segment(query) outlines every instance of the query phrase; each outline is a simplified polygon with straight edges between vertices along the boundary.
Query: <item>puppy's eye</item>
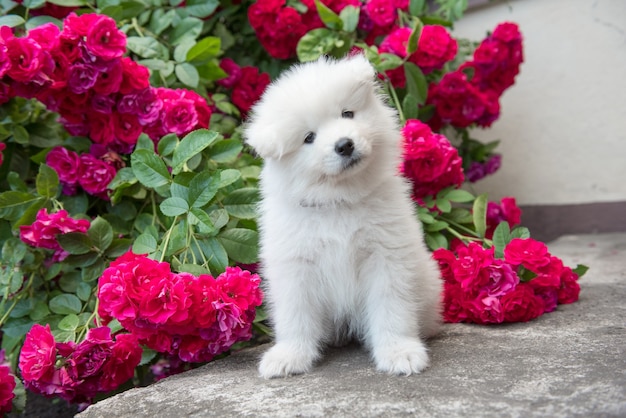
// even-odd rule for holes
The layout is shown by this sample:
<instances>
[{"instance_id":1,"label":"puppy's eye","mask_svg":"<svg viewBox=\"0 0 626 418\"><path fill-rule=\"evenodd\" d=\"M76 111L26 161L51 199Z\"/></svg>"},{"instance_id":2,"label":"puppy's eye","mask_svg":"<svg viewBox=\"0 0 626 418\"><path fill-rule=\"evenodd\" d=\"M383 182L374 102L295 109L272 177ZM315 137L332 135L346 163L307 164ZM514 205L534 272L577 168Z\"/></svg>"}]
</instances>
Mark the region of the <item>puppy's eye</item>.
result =
<instances>
[{"instance_id":1,"label":"puppy's eye","mask_svg":"<svg viewBox=\"0 0 626 418\"><path fill-rule=\"evenodd\" d=\"M343 110L341 116L343 118L352 119L354 117L354 113L353 111Z\"/></svg>"},{"instance_id":2,"label":"puppy's eye","mask_svg":"<svg viewBox=\"0 0 626 418\"><path fill-rule=\"evenodd\" d=\"M309 144L313 143L315 139L316 136L314 132L308 132L306 136L305 135L304 143Z\"/></svg>"}]
</instances>

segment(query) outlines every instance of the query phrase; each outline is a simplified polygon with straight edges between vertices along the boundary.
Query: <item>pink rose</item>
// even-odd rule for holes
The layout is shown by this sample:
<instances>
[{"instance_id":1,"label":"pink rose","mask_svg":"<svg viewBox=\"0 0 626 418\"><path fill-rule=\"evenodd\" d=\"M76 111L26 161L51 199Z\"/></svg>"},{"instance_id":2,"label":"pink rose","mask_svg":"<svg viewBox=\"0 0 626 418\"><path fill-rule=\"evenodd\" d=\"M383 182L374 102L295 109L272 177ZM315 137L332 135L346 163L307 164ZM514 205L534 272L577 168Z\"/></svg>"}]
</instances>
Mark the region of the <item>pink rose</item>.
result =
<instances>
[{"instance_id":1,"label":"pink rose","mask_svg":"<svg viewBox=\"0 0 626 418\"><path fill-rule=\"evenodd\" d=\"M2 142L0 142L0 167L3 163L3 153L2 153L6 148L6 144Z\"/></svg>"},{"instance_id":2,"label":"pink rose","mask_svg":"<svg viewBox=\"0 0 626 418\"><path fill-rule=\"evenodd\" d=\"M261 278L257 275L249 272L238 267L227 267L225 272L218 276L216 280L221 289L224 294L224 301L235 303L241 311L246 311L251 307L255 307L260 305L262 301L262 294L259 288Z\"/></svg>"},{"instance_id":3,"label":"pink rose","mask_svg":"<svg viewBox=\"0 0 626 418\"><path fill-rule=\"evenodd\" d=\"M123 68L121 63L116 61L115 63L105 70L99 73L97 80L92 89L97 93L104 96L113 94L119 92L123 77Z\"/></svg>"},{"instance_id":4,"label":"pink rose","mask_svg":"<svg viewBox=\"0 0 626 418\"><path fill-rule=\"evenodd\" d=\"M52 149L46 156L46 164L56 171L63 186L64 194L72 194L78 181L80 162L80 158L75 152L59 146Z\"/></svg>"},{"instance_id":5,"label":"pink rose","mask_svg":"<svg viewBox=\"0 0 626 418\"><path fill-rule=\"evenodd\" d=\"M98 15L88 30L86 37L85 45L90 52L97 57L109 60L122 57L126 51L126 37L124 33L118 30L115 21L110 17L102 15Z\"/></svg>"},{"instance_id":6,"label":"pink rose","mask_svg":"<svg viewBox=\"0 0 626 418\"><path fill-rule=\"evenodd\" d=\"M21 240L30 245L36 247L52 249L62 253L62 249L57 240L57 235L72 232L80 232L85 233L89 228L90 222L86 220L77 220L69 217L67 210L61 210L55 213L49 214L46 208L41 208L36 215L36 220L30 225L24 225L20 226L20 236Z\"/></svg>"},{"instance_id":7,"label":"pink rose","mask_svg":"<svg viewBox=\"0 0 626 418\"><path fill-rule=\"evenodd\" d=\"M109 183L112 181L116 174L116 171L114 167L95 157L90 154L81 154L80 159L79 185L89 194L108 200L107 188Z\"/></svg>"},{"instance_id":8,"label":"pink rose","mask_svg":"<svg viewBox=\"0 0 626 418\"><path fill-rule=\"evenodd\" d=\"M392 0L368 0L364 8L371 21L376 25L382 27L387 27L394 23L397 16L396 6Z\"/></svg>"},{"instance_id":9,"label":"pink rose","mask_svg":"<svg viewBox=\"0 0 626 418\"><path fill-rule=\"evenodd\" d=\"M18 365L25 383L33 381L49 381L52 377L56 360L56 354L55 341L50 329L50 325L43 326L36 323L26 335L24 343L21 350Z\"/></svg>"},{"instance_id":10,"label":"pink rose","mask_svg":"<svg viewBox=\"0 0 626 418\"><path fill-rule=\"evenodd\" d=\"M525 239L515 238L508 243L504 250L505 261L513 265L522 265L526 268L532 271L536 271L550 263L550 255L547 246L543 243L530 238Z\"/></svg>"},{"instance_id":11,"label":"pink rose","mask_svg":"<svg viewBox=\"0 0 626 418\"><path fill-rule=\"evenodd\" d=\"M7 54L10 65L5 74L17 82L27 83L41 79L42 71L47 57L43 49L34 39L26 38L17 38L12 36L8 37L10 30L8 27L3 27L1 37L5 39L7 50Z\"/></svg>"},{"instance_id":12,"label":"pink rose","mask_svg":"<svg viewBox=\"0 0 626 418\"><path fill-rule=\"evenodd\" d=\"M486 219L488 228L486 234L486 238L492 238L494 231L501 222L505 221L509 224L510 230L521 223L521 209L517 206L515 197L505 197L501 199L500 204L493 202L488 202Z\"/></svg>"},{"instance_id":13,"label":"pink rose","mask_svg":"<svg viewBox=\"0 0 626 418\"><path fill-rule=\"evenodd\" d=\"M462 168L462 161L457 151L443 135L433 133L428 126L417 120L408 120L402 131L404 138L404 146L403 163L401 168L402 174L413 182L414 198L422 198L428 195L434 195L444 188L450 186L460 186L464 179Z\"/></svg>"},{"instance_id":14,"label":"pink rose","mask_svg":"<svg viewBox=\"0 0 626 418\"><path fill-rule=\"evenodd\" d=\"M177 100L164 100L162 112L163 116L163 128L166 133L174 133L178 135L183 135L189 132L194 128L198 121L198 116L193 102L179 97Z\"/></svg>"},{"instance_id":15,"label":"pink rose","mask_svg":"<svg viewBox=\"0 0 626 418\"><path fill-rule=\"evenodd\" d=\"M424 25L419 39L417 52L409 59L420 67L425 74L429 73L436 69L440 69L447 62L451 60L455 57L457 50L457 41L450 36L448 32L443 26L437 25Z\"/></svg>"}]
</instances>

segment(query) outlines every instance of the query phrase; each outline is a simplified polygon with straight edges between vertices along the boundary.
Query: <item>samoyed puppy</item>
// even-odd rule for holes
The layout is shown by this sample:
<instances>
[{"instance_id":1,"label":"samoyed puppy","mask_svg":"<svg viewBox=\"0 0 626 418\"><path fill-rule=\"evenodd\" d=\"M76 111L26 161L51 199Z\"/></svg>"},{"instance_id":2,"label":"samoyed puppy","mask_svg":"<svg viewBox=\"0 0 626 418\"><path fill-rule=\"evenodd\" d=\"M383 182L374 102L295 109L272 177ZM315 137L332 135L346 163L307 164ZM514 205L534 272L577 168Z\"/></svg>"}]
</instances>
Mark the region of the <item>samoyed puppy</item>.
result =
<instances>
[{"instance_id":1,"label":"samoyed puppy","mask_svg":"<svg viewBox=\"0 0 626 418\"><path fill-rule=\"evenodd\" d=\"M401 138L395 111L385 104L372 66L361 54L340 60L322 58L314 62L294 66L270 85L254 108L244 131L245 140L264 160L260 182L261 196L259 225L261 234L260 257L267 299L275 333L275 345L263 355L259 369L262 378L271 378L308 372L320 357L325 345L337 345L356 338L368 348L378 369L393 374L418 373L428 365L428 354L422 339L436 334L441 322L441 282L438 268L424 245L421 225L416 218L407 183L398 173L401 156Z\"/></svg>"}]
</instances>

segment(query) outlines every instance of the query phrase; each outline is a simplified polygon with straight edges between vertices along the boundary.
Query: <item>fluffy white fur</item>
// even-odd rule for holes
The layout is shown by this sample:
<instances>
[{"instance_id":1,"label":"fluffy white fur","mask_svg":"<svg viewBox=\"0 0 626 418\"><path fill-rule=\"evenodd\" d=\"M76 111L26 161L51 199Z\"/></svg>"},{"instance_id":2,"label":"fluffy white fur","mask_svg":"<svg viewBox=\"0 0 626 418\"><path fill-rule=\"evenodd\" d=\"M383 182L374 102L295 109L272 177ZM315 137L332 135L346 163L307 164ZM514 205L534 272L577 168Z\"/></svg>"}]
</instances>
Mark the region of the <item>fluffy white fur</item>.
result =
<instances>
[{"instance_id":1,"label":"fluffy white fur","mask_svg":"<svg viewBox=\"0 0 626 418\"><path fill-rule=\"evenodd\" d=\"M401 156L400 135L394 110L387 106L380 94L374 70L363 56L356 56L338 61L326 59L293 67L270 86L254 109L245 130L246 140L265 161L261 177L262 202L260 206L261 257L266 293L276 336L276 344L264 354L259 368L261 376L269 378L307 372L320 357L324 345L342 343L355 337L368 346L378 370L395 374L418 373L428 365L428 355L422 339L435 334L440 326L441 283L436 265L425 247L420 223L416 220L407 183L397 174ZM353 151L337 148L337 143L344 143L351 139ZM304 143L309 132L316 134L313 143Z\"/></svg>"}]
</instances>

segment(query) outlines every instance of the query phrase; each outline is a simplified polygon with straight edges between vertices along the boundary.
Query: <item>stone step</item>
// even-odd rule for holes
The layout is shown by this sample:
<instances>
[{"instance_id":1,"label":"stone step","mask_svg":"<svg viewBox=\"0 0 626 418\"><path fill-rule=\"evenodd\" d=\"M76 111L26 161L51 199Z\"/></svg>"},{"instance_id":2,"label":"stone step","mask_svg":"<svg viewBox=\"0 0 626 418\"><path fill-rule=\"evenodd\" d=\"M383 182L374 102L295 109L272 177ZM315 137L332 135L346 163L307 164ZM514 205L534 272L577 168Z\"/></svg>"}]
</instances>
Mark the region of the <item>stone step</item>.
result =
<instances>
[{"instance_id":1,"label":"stone step","mask_svg":"<svg viewBox=\"0 0 626 418\"><path fill-rule=\"evenodd\" d=\"M488 326L461 324L445 324L442 334L428 343L432 365L421 374L405 377L389 376L376 371L366 351L358 346L328 349L323 359L310 374L281 379L264 380L257 375L257 362L267 346L244 350L189 372L167 378L148 387L133 389L90 406L78 418L251 416L258 417L373 417L408 416L431 417L521 417L626 416L626 234L565 236L549 245L551 252L572 267L579 263L588 265L591 269L580 281L582 289L579 302L569 305L560 305L557 310L528 323Z\"/></svg>"}]
</instances>

